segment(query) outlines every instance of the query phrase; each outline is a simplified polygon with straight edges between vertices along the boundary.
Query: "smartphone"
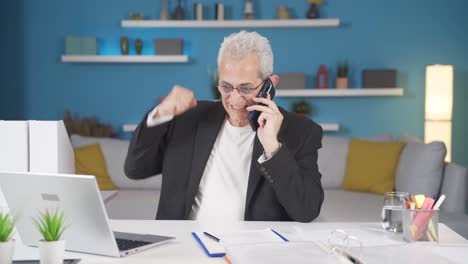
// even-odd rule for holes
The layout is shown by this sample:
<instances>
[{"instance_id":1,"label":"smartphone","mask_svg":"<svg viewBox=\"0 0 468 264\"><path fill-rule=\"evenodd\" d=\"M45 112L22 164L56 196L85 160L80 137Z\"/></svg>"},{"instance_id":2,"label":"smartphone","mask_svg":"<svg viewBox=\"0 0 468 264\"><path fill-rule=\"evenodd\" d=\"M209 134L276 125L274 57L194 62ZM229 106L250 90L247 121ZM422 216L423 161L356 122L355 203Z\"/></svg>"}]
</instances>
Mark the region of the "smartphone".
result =
<instances>
[{"instance_id":1,"label":"smartphone","mask_svg":"<svg viewBox=\"0 0 468 264\"><path fill-rule=\"evenodd\" d=\"M273 100L275 93L275 89L272 82L268 77L264 82L262 87L257 97L267 98L267 95L270 95L270 99ZM258 131L257 130L259 126L258 119L261 113L260 111L251 111L248 116L248 119L251 126L254 131ZM259 103L255 103L258 105L263 105L265 104Z\"/></svg>"}]
</instances>

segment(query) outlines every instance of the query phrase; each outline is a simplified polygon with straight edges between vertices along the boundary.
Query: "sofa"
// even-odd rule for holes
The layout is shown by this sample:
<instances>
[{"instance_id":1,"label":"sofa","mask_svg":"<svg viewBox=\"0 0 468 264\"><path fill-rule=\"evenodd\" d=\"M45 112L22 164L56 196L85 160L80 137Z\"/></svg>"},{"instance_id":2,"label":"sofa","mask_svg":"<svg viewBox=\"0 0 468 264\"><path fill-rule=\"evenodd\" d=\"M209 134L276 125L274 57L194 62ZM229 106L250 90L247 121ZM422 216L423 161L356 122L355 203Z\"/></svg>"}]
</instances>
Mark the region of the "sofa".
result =
<instances>
[{"instance_id":1,"label":"sofa","mask_svg":"<svg viewBox=\"0 0 468 264\"><path fill-rule=\"evenodd\" d=\"M393 142L398 141L406 143L400 154L395 177L395 191L406 191L414 194L421 193L432 196L446 193L447 197L441 209L439 221L446 224L464 237L468 239L468 217L467 213L468 195L468 170L456 164L444 162L446 150L442 142L423 143L417 139L408 135L401 135L396 139L391 135L383 135L364 139L373 142ZM381 222L381 211L383 203L383 195L374 193L350 191L342 188L347 166L349 147L351 139L343 137L323 136L322 147L319 151L318 165L322 176L322 183L325 193L325 198L320 215L315 221L320 222ZM126 177L123 171L124 162L128 147L129 141L120 139L87 137L72 135L71 141L74 148L98 143L101 147L110 177L118 189L113 191L102 191L103 197L109 218L114 219L155 219L160 193L162 176L158 175L142 180L132 180Z\"/></svg>"}]
</instances>

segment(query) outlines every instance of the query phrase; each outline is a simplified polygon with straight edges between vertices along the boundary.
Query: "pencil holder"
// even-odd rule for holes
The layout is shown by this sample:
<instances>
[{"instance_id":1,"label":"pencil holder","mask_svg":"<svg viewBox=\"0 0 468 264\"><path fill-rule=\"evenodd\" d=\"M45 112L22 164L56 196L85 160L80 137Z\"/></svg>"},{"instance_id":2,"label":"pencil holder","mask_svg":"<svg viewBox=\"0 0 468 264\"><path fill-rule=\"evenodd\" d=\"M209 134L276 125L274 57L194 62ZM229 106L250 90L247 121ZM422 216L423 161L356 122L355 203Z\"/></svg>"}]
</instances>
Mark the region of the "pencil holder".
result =
<instances>
[{"instance_id":1,"label":"pencil holder","mask_svg":"<svg viewBox=\"0 0 468 264\"><path fill-rule=\"evenodd\" d=\"M427 209L408 209L403 211L403 228L404 240L411 242L422 241L438 243L439 239L438 234L438 218L439 210Z\"/></svg>"}]
</instances>

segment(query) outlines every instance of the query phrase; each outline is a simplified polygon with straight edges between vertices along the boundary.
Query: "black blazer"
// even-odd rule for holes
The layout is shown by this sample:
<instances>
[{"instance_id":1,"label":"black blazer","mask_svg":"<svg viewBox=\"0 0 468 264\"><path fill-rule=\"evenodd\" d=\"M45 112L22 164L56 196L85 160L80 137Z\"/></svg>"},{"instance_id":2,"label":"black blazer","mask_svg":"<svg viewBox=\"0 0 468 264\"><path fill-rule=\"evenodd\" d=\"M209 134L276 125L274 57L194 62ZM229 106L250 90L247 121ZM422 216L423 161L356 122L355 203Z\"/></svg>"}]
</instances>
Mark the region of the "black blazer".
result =
<instances>
[{"instance_id":1,"label":"black blazer","mask_svg":"<svg viewBox=\"0 0 468 264\"><path fill-rule=\"evenodd\" d=\"M175 117L171 121L152 127L146 127L146 115L133 134L125 163L125 172L128 177L134 179L142 179L162 172L163 179L159 206L156 219L177 220L184 220L188 219L205 167L219 131L226 117L226 113L221 102L199 101L195 108ZM322 128L309 119L280 109L284 117L278 137L283 146L271 159L261 164L257 160L262 155L263 149L257 137L255 137L247 192L244 219L259 221L291 221L310 222L318 216L324 197L317 161L318 157L317 151L321 146Z\"/></svg>"}]
</instances>

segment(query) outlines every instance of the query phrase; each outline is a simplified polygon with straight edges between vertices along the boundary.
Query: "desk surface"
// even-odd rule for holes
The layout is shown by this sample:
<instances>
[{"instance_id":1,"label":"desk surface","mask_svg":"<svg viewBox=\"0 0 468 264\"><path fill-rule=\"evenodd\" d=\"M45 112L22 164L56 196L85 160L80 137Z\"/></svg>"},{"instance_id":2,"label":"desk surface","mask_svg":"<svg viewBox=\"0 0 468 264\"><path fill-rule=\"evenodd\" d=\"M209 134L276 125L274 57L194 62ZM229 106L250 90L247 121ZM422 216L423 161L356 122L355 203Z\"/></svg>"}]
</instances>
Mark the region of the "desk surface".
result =
<instances>
[{"instance_id":1,"label":"desk surface","mask_svg":"<svg viewBox=\"0 0 468 264\"><path fill-rule=\"evenodd\" d=\"M281 222L239 222L217 226L206 227L195 221L166 221L112 220L111 225L115 231L153 234L177 237L175 241L167 243L125 258L114 258L90 255L70 252L66 252L66 258L82 258L80 264L133 263L210 263L225 263L222 258L208 258L189 233L196 231L229 232L243 230L255 230L267 228L272 228L278 231L292 241L301 239L298 230L306 231L306 233L313 236L312 240L319 240L326 241L330 232L336 229L363 230L371 230L375 239L384 238L400 239L399 235L395 235L384 232L379 223L311 223ZM439 224L439 231L440 245L433 248L434 252L449 259L455 263L464 263L468 257L468 241L443 224ZM38 248L24 246L18 241L16 247L14 259L38 259ZM366 246L365 237L363 240Z\"/></svg>"}]
</instances>

